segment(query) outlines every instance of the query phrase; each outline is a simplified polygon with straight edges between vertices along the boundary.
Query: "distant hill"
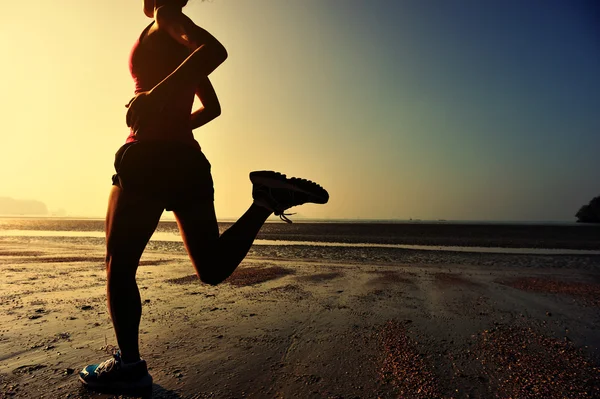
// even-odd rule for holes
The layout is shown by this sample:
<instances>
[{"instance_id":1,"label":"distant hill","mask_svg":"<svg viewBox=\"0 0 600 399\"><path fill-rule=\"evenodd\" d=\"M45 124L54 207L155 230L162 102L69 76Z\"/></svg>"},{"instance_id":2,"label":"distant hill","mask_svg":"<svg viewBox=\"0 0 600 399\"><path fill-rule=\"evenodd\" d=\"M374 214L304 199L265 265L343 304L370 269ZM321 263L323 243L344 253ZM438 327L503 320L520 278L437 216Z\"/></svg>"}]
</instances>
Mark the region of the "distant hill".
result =
<instances>
[{"instance_id":1,"label":"distant hill","mask_svg":"<svg viewBox=\"0 0 600 399\"><path fill-rule=\"evenodd\" d=\"M42 202L34 200L23 200L15 199L8 197L0 197L0 215L48 215L48 209L46 205Z\"/></svg>"},{"instance_id":2,"label":"distant hill","mask_svg":"<svg viewBox=\"0 0 600 399\"><path fill-rule=\"evenodd\" d=\"M576 214L577 222L582 223L600 223L600 196L594 198L586 205L582 206Z\"/></svg>"}]
</instances>

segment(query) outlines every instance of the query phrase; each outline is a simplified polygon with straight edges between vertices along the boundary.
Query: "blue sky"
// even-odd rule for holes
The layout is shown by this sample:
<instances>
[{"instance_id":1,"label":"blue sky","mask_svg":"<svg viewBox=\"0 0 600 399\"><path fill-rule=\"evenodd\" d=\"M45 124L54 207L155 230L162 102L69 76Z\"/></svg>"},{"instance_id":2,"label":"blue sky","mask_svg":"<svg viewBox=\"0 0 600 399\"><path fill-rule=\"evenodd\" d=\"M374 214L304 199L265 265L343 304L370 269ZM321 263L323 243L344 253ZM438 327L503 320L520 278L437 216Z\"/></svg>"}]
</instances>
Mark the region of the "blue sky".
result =
<instances>
[{"instance_id":1,"label":"blue sky","mask_svg":"<svg viewBox=\"0 0 600 399\"><path fill-rule=\"evenodd\" d=\"M271 169L317 181L330 191L330 202L327 206L308 205L296 210L304 216L317 218L511 220L573 220L578 208L600 193L600 31L600 4L596 1L285 0L191 0L184 12L223 41L231 56L211 77L224 110L222 116L194 133L212 165L217 215L226 219L240 216L251 202L248 171ZM0 196L44 201L52 211L63 207L70 216L104 216L114 153L127 137L123 106L133 94L133 84L126 65L131 46L149 21L141 12L141 2L65 0L62 10L44 0L10 2L4 10L7 22L0 27L0 48L6 61L0 70L7 77L0 103L4 111L3 128L6 133L0 140L0 170L4 171Z\"/></svg>"},{"instance_id":2,"label":"blue sky","mask_svg":"<svg viewBox=\"0 0 600 399\"><path fill-rule=\"evenodd\" d=\"M357 73L357 81L373 112L373 125L382 128L377 138L383 141L377 158L395 157L397 168L410 168L422 179L417 188L430 184L440 190L422 189L422 194L445 196L454 204L432 203L458 218L490 218L507 219L569 219L579 204L600 193L600 158L596 155L600 145L600 14L594 2L532 1L483 2L479 1L350 1L323 1L338 26L337 31L358 54L354 59L364 58L369 66L367 73ZM443 212L429 211L428 216L442 216Z\"/></svg>"}]
</instances>

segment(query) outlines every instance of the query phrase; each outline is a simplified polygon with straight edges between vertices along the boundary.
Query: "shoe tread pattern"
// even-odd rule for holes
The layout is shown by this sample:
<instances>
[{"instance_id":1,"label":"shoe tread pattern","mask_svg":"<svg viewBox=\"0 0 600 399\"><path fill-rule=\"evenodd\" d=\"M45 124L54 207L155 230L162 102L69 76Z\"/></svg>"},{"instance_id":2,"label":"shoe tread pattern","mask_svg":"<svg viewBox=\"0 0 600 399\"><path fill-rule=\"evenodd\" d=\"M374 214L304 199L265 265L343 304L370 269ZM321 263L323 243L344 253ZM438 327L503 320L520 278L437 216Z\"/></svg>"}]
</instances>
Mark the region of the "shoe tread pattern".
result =
<instances>
[{"instance_id":1,"label":"shoe tread pattern","mask_svg":"<svg viewBox=\"0 0 600 399\"><path fill-rule=\"evenodd\" d=\"M311 196L311 202L322 204L328 203L329 198L329 194L322 186L312 181L305 179L293 177L288 179L286 175L278 172L270 171L256 171L250 173L250 180L254 183L263 184L267 184L267 182L277 183L281 184L281 188L288 188L293 190L300 191Z\"/></svg>"}]
</instances>

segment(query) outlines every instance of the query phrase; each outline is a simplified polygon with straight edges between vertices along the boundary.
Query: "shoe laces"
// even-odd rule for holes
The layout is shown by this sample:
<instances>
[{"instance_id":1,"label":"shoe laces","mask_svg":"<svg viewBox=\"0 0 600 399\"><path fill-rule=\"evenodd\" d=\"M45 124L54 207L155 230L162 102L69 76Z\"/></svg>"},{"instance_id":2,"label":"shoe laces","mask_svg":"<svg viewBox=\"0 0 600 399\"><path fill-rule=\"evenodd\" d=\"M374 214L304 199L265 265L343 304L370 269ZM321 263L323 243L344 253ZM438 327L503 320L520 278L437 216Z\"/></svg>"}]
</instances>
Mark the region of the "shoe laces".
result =
<instances>
[{"instance_id":1,"label":"shoe laces","mask_svg":"<svg viewBox=\"0 0 600 399\"><path fill-rule=\"evenodd\" d=\"M275 215L280 217L281 220L289 224L294 223L287 216L295 215L297 213L284 213L287 208L284 204L283 206L278 203L279 207L280 205L282 209L281 211L277 210L274 211ZM289 201L290 205L293 206L295 201L295 193L292 191L289 192L291 198ZM271 194L271 190L269 188L269 194L274 200L274 196Z\"/></svg>"},{"instance_id":2,"label":"shoe laces","mask_svg":"<svg viewBox=\"0 0 600 399\"><path fill-rule=\"evenodd\" d=\"M277 216L279 216L281 220L287 223L294 223L287 217L296 214L294 213L284 213L287 208L278 201L277 202L276 196L272 192L272 188L267 187L257 189L257 193L261 191L272 201L269 205L262 205L273 212ZM294 199L294 194L292 191L290 194L292 198L290 202L293 203Z\"/></svg>"},{"instance_id":3,"label":"shoe laces","mask_svg":"<svg viewBox=\"0 0 600 399\"><path fill-rule=\"evenodd\" d=\"M112 358L109 359L105 361L98 365L98 366L95 370L96 375L100 375L104 373L108 373L114 369L116 367L118 367L118 365L121 361L119 353L115 353Z\"/></svg>"},{"instance_id":4,"label":"shoe laces","mask_svg":"<svg viewBox=\"0 0 600 399\"><path fill-rule=\"evenodd\" d=\"M287 213L287 214L283 212L275 212L275 215L279 216L282 221L286 221L285 222L290 224L293 223L293 221L286 217L289 216L296 214L297 213Z\"/></svg>"}]
</instances>

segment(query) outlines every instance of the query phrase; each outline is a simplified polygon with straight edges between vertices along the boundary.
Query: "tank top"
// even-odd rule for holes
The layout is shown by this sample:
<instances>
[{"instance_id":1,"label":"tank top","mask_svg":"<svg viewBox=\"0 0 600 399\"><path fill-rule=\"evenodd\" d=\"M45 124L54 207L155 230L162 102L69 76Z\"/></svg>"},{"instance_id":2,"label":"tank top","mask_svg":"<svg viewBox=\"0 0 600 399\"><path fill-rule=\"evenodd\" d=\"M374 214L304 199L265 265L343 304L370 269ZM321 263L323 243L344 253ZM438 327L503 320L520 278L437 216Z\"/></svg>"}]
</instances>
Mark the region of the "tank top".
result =
<instances>
[{"instance_id":1,"label":"tank top","mask_svg":"<svg viewBox=\"0 0 600 399\"><path fill-rule=\"evenodd\" d=\"M129 68L135 84L135 94L151 89L176 69L191 53L189 49L175 40L166 32L159 30L152 33L152 37L148 40L143 40L154 23L154 21L144 29L132 48L129 59ZM191 86L175 95L169 100L157 122L135 134L131 130L127 139L127 143L141 141L160 140L177 141L200 148L193 135L190 119L196 88Z\"/></svg>"}]
</instances>

